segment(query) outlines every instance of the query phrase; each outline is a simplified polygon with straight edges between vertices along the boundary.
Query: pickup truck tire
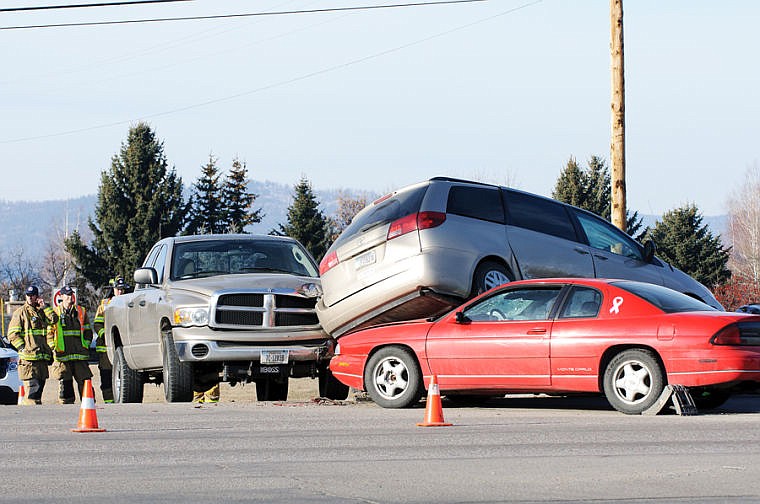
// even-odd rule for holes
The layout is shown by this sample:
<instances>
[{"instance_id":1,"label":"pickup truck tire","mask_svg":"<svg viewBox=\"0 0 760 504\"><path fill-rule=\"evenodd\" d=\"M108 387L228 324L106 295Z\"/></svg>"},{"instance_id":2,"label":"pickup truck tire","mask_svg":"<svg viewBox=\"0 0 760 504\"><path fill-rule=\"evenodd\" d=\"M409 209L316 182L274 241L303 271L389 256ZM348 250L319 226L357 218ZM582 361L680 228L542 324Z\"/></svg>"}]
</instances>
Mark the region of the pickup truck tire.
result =
<instances>
[{"instance_id":1,"label":"pickup truck tire","mask_svg":"<svg viewBox=\"0 0 760 504\"><path fill-rule=\"evenodd\" d=\"M141 375L140 373L129 368L125 360L122 347L117 347L114 353L114 360L112 368L112 377L114 398L114 402L119 403L141 403L143 400L143 393L144 387Z\"/></svg>"},{"instance_id":2,"label":"pickup truck tire","mask_svg":"<svg viewBox=\"0 0 760 504\"><path fill-rule=\"evenodd\" d=\"M319 386L319 395L322 397L333 400L343 400L347 399L349 392L349 387L336 379L333 375L328 366L324 366L320 367L318 376Z\"/></svg>"},{"instance_id":3,"label":"pickup truck tire","mask_svg":"<svg viewBox=\"0 0 760 504\"><path fill-rule=\"evenodd\" d=\"M256 380L256 393L258 401L286 401L287 399L289 382L287 378L282 379L274 378L262 378Z\"/></svg>"},{"instance_id":4,"label":"pickup truck tire","mask_svg":"<svg viewBox=\"0 0 760 504\"><path fill-rule=\"evenodd\" d=\"M181 362L178 357L171 332L166 330L163 334L163 377L164 393L166 401L170 403L181 402L191 402L193 397L193 373L192 364L187 362Z\"/></svg>"}]
</instances>

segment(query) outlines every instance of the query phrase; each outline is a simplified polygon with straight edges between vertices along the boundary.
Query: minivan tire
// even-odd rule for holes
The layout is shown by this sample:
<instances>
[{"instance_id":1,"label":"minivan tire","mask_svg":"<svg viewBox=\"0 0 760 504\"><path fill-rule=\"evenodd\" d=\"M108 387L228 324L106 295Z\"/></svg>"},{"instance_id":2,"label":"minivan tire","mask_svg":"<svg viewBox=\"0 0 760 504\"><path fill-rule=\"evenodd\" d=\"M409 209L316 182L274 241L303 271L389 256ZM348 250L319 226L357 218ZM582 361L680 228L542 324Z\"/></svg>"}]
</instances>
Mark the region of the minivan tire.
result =
<instances>
[{"instance_id":1,"label":"minivan tire","mask_svg":"<svg viewBox=\"0 0 760 504\"><path fill-rule=\"evenodd\" d=\"M486 261L477 266L473 278L472 288L470 296L472 298L494 287L495 287L515 280L507 268L503 264L493 261Z\"/></svg>"}]
</instances>

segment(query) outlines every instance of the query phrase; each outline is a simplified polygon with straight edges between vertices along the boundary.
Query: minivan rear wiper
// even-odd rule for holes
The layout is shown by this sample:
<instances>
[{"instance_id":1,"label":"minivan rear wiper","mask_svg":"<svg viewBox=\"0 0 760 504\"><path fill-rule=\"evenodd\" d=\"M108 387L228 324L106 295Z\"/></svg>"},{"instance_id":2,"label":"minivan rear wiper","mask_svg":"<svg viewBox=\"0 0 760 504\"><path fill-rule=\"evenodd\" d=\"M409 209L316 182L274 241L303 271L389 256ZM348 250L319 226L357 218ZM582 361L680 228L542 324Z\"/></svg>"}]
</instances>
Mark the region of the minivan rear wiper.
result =
<instances>
[{"instance_id":1,"label":"minivan rear wiper","mask_svg":"<svg viewBox=\"0 0 760 504\"><path fill-rule=\"evenodd\" d=\"M391 221L388 220L379 220L381 221L376 221L372 223L366 224L360 228L360 232L364 233L365 232L371 229L387 223Z\"/></svg>"}]
</instances>

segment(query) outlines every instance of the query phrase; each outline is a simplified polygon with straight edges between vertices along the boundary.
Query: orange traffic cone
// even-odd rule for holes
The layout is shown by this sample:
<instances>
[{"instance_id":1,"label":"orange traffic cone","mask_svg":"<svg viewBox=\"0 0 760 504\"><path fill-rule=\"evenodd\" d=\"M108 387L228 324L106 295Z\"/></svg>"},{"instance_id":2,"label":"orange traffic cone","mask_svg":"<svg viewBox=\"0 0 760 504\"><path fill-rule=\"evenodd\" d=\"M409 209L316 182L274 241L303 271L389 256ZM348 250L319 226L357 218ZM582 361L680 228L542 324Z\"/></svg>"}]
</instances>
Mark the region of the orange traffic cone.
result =
<instances>
[{"instance_id":1,"label":"orange traffic cone","mask_svg":"<svg viewBox=\"0 0 760 504\"><path fill-rule=\"evenodd\" d=\"M440 393L437 381L437 377L434 373L431 377L426 404L426 411L424 421L415 425L425 427L448 426L454 425L451 423L445 423L443 415Z\"/></svg>"},{"instance_id":2,"label":"orange traffic cone","mask_svg":"<svg viewBox=\"0 0 760 504\"><path fill-rule=\"evenodd\" d=\"M25 389L23 382L19 387L18 396L18 400L17 405L22 405L24 400L26 396Z\"/></svg>"},{"instance_id":3,"label":"orange traffic cone","mask_svg":"<svg viewBox=\"0 0 760 504\"><path fill-rule=\"evenodd\" d=\"M94 397L94 392L92 387L91 380L85 380L83 395L81 399L81 406L77 428L70 430L73 432L105 432L105 429L99 428L96 413Z\"/></svg>"}]
</instances>

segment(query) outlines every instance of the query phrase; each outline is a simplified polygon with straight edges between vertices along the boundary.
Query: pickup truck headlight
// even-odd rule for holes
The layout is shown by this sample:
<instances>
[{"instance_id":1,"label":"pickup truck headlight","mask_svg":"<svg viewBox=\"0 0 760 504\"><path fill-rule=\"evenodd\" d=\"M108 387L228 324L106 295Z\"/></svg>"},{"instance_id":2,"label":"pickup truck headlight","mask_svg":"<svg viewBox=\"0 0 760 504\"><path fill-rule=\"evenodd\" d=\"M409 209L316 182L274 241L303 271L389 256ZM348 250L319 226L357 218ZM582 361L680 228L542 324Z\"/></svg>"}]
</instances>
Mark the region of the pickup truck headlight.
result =
<instances>
[{"instance_id":1,"label":"pickup truck headlight","mask_svg":"<svg viewBox=\"0 0 760 504\"><path fill-rule=\"evenodd\" d=\"M321 286L315 283L307 283L299 286L297 292L302 295L309 298L313 298L318 297L322 295L322 291Z\"/></svg>"},{"instance_id":2,"label":"pickup truck headlight","mask_svg":"<svg viewBox=\"0 0 760 504\"><path fill-rule=\"evenodd\" d=\"M201 326L208 325L209 317L209 310L207 306L201 307L182 307L175 309L173 319L174 317L174 324L181 326Z\"/></svg>"}]
</instances>

